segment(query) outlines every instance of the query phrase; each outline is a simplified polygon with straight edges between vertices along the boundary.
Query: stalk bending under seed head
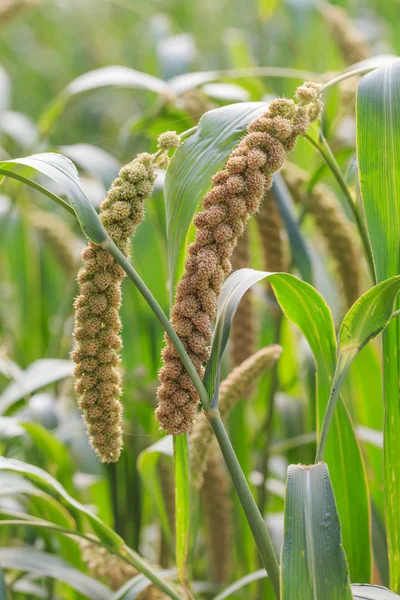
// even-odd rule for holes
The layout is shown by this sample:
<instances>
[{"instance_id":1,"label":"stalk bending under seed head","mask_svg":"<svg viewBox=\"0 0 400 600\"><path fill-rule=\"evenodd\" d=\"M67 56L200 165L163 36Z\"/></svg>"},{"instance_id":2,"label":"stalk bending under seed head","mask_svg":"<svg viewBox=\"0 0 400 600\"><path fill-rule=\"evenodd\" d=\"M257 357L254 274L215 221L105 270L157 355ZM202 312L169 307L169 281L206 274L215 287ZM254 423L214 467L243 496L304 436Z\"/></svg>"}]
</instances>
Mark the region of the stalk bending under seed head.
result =
<instances>
[{"instance_id":1,"label":"stalk bending under seed head","mask_svg":"<svg viewBox=\"0 0 400 600\"><path fill-rule=\"evenodd\" d=\"M68 274L75 272L79 258L80 240L71 231L57 214L31 207L27 212L27 217L30 222L49 244L64 271Z\"/></svg>"},{"instance_id":2,"label":"stalk bending under seed head","mask_svg":"<svg viewBox=\"0 0 400 600\"><path fill-rule=\"evenodd\" d=\"M117 462L122 448L122 429L121 378L118 368L120 361L118 352L121 348L119 308L121 304L121 281L125 275L124 271L107 251L90 241L83 253L85 264L78 273L79 295L75 301L75 332L76 347L71 356L75 362L76 390L80 408L83 412L92 446L103 462ZM155 156L143 152L122 168L117 179L113 183L100 209L100 218L109 235L124 255L129 256L131 238L144 215L143 203L152 193L155 180ZM178 145L180 137L174 132L165 132L159 139L161 158L165 158L167 150Z\"/></svg>"},{"instance_id":3,"label":"stalk bending under seed head","mask_svg":"<svg viewBox=\"0 0 400 600\"><path fill-rule=\"evenodd\" d=\"M271 272L283 272L287 270L288 264L288 259L286 254L282 237L283 229L283 225L278 206L272 192L268 192L265 197L259 212L256 217L263 253L264 270Z\"/></svg>"},{"instance_id":4,"label":"stalk bending under seed head","mask_svg":"<svg viewBox=\"0 0 400 600\"><path fill-rule=\"evenodd\" d=\"M233 541L232 504L230 496L230 483L218 444L214 438L211 443L206 469L204 475L204 483L201 490L201 495L204 511L209 562L211 569L212 580L222 584L229 579L232 563L232 545Z\"/></svg>"},{"instance_id":5,"label":"stalk bending under seed head","mask_svg":"<svg viewBox=\"0 0 400 600\"><path fill-rule=\"evenodd\" d=\"M371 56L371 50L363 35L355 26L345 9L342 6L332 5L329 2L321 1L318 4L319 9L326 21L330 29L332 35L346 63L349 65L363 61Z\"/></svg>"},{"instance_id":6,"label":"stalk bending under seed head","mask_svg":"<svg viewBox=\"0 0 400 600\"><path fill-rule=\"evenodd\" d=\"M230 338L231 342L231 347L232 363L235 368L255 352L256 344L255 319L251 287L242 298L233 319ZM232 257L232 265L234 270L245 268L250 266L250 258L248 233L239 239Z\"/></svg>"},{"instance_id":7,"label":"stalk bending under seed head","mask_svg":"<svg viewBox=\"0 0 400 600\"><path fill-rule=\"evenodd\" d=\"M311 121L317 120L323 107L319 95L320 85L310 82L298 87L296 94L299 104L286 98L277 99L270 104L266 113L249 124L247 133L231 154L225 168L213 177L213 186L203 200L203 210L195 216L194 223L197 230L195 241L188 249L189 255L185 263L185 272L178 286L175 301L171 315L171 321L200 376L204 374L204 364L209 358L210 321L215 317L218 298L223 284L231 269L230 259L239 237L243 235L248 219L258 211L264 193L272 187L272 174L281 167L289 151L294 148L299 135L306 133ZM160 372L161 385L158 390L159 405L155 413L161 428L174 435L190 431L197 412L198 395L174 346L166 335L166 346L163 351L164 365Z\"/></svg>"},{"instance_id":8,"label":"stalk bending under seed head","mask_svg":"<svg viewBox=\"0 0 400 600\"><path fill-rule=\"evenodd\" d=\"M303 201L310 214L314 217L316 225L325 239L330 253L336 266L337 275L341 285L341 289L348 309L361 295L361 282L360 263L362 256L361 247L355 229L346 216L336 197L330 189L323 184L317 183L308 194L306 189L309 179L308 173L288 161L283 167L282 172L294 200L299 203Z\"/></svg>"},{"instance_id":9,"label":"stalk bending under seed head","mask_svg":"<svg viewBox=\"0 0 400 600\"><path fill-rule=\"evenodd\" d=\"M233 369L226 379L221 383L219 390L219 410L222 418L225 418L229 412L238 401L246 395L248 391L263 373L273 366L280 356L282 351L281 345L271 345L260 350L246 360L240 365ZM203 476L207 463L208 451L213 438L213 433L204 413L202 413L196 422L190 436L190 453L192 480L192 484L197 488L201 488L203 481Z\"/></svg>"}]
</instances>

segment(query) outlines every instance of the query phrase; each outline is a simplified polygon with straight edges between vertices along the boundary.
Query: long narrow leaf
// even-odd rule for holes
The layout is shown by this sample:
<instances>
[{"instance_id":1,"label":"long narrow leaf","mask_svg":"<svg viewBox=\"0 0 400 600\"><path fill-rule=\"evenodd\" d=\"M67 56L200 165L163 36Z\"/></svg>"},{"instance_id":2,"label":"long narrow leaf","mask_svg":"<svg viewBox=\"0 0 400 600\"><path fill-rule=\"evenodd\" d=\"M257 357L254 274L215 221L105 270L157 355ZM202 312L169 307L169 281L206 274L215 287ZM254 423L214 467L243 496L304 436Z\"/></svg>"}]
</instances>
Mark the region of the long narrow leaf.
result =
<instances>
[{"instance_id":1,"label":"long narrow leaf","mask_svg":"<svg viewBox=\"0 0 400 600\"><path fill-rule=\"evenodd\" d=\"M369 236L376 269L377 281L381 282L400 273L400 128L400 60L397 60L365 76L359 86L357 104L357 148L362 198ZM395 319L387 328L383 335L383 356L384 382L383 391L385 407L384 444L384 485L391 586L396 592L400 592L400 528L400 454L398 450L398 441L400 437L400 395L398 383L400 379L400 356L398 351L400 340L400 323Z\"/></svg>"}]
</instances>

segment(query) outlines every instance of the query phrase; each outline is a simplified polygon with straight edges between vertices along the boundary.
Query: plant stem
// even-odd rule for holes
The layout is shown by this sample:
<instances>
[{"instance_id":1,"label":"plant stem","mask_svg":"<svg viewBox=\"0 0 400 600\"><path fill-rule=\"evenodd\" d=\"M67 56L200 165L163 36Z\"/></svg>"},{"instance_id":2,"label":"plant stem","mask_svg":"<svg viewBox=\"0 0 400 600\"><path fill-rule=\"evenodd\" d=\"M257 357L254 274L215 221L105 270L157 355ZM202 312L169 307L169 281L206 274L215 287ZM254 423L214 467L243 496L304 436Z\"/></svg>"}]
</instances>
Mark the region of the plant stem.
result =
<instances>
[{"instance_id":1,"label":"plant stem","mask_svg":"<svg viewBox=\"0 0 400 600\"><path fill-rule=\"evenodd\" d=\"M207 416L213 430L217 439L237 493L255 540L264 566L267 572L277 599L280 595L279 577L279 567L277 559L267 527L254 499L233 448L218 411L210 410Z\"/></svg>"},{"instance_id":2,"label":"plant stem","mask_svg":"<svg viewBox=\"0 0 400 600\"><path fill-rule=\"evenodd\" d=\"M324 459L324 455L329 432L337 402L340 396L341 389L351 363L351 359L346 366L339 359L332 383L330 397L325 411L315 458L315 463L322 461Z\"/></svg>"},{"instance_id":3,"label":"plant stem","mask_svg":"<svg viewBox=\"0 0 400 600\"><path fill-rule=\"evenodd\" d=\"M254 538L277 598L279 598L279 566L269 533L265 522L257 506L225 429L218 413L210 409L210 400L206 390L181 341L174 330L168 318L152 294L129 261L109 237L102 245L114 258L123 269L138 289L157 317L178 352L185 367L195 387L206 415L209 419L219 444Z\"/></svg>"},{"instance_id":4,"label":"plant stem","mask_svg":"<svg viewBox=\"0 0 400 600\"><path fill-rule=\"evenodd\" d=\"M371 276L375 285L376 281L375 267L369 239L367 230L361 213L350 192L337 162L328 143L321 132L319 141L314 140L309 134L305 135L306 139L318 150L333 174L343 193L356 222L360 234Z\"/></svg>"},{"instance_id":5,"label":"plant stem","mask_svg":"<svg viewBox=\"0 0 400 600\"><path fill-rule=\"evenodd\" d=\"M366 74L382 66L383 65L369 65L371 66L366 66L346 72L332 79L323 85L320 89L320 94L324 93L328 89L333 86L347 79L355 76L362 75Z\"/></svg>"}]
</instances>

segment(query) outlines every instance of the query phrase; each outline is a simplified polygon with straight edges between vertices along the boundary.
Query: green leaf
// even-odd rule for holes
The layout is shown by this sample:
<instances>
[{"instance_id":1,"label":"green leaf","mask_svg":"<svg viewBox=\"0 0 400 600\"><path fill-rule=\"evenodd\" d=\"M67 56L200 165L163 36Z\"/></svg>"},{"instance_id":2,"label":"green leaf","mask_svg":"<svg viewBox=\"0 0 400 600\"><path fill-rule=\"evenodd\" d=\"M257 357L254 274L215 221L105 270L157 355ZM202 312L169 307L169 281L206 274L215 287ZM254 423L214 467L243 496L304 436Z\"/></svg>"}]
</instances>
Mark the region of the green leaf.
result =
<instances>
[{"instance_id":1,"label":"green leaf","mask_svg":"<svg viewBox=\"0 0 400 600\"><path fill-rule=\"evenodd\" d=\"M216 403L218 378L220 362L229 337L232 320L239 302L246 291L256 282L267 278L273 287L278 301L287 317L299 327L311 347L317 367L317 421L316 426L318 433L321 427L330 392L336 361L336 343L333 321L328 307L323 299L314 288L289 274L264 272L251 269L241 269L233 273L224 284L218 304L216 321L211 346L211 351L204 382L210 396L214 395L214 404ZM369 501L363 461L356 434L345 405L340 401L328 438L326 454L342 526L344 545L349 562L352 578L359 581L368 581L370 576L370 532Z\"/></svg>"},{"instance_id":2,"label":"green leaf","mask_svg":"<svg viewBox=\"0 0 400 600\"><path fill-rule=\"evenodd\" d=\"M22 474L37 485L41 489L51 495L58 497L60 502L66 504L72 514L78 518L85 516L95 532L102 541L104 541L114 548L121 548L124 544L122 538L100 520L97 516L67 493L63 486L46 472L39 468L18 460L0 457L0 471L7 470Z\"/></svg>"},{"instance_id":3,"label":"green leaf","mask_svg":"<svg viewBox=\"0 0 400 600\"><path fill-rule=\"evenodd\" d=\"M72 162L63 155L54 153L42 153L12 160L0 162L0 174L15 178L40 191L64 207L68 206L70 211L76 214L83 231L93 242L99 244L107 239L107 234L94 207L87 197L80 185L78 172ZM28 167L45 175L57 183L61 190L68 198L68 203L45 187L38 184L23 174L14 172L14 169L22 166Z\"/></svg>"},{"instance_id":4,"label":"green leaf","mask_svg":"<svg viewBox=\"0 0 400 600\"><path fill-rule=\"evenodd\" d=\"M72 361L63 359L40 359L30 364L26 370L20 373L15 381L9 384L0 396L0 413L3 414L18 401L43 387L73 375L73 365Z\"/></svg>"},{"instance_id":5,"label":"green leaf","mask_svg":"<svg viewBox=\"0 0 400 600\"><path fill-rule=\"evenodd\" d=\"M355 600L396 600L396 598L400 598L400 596L391 591L386 588L379 586L367 584L355 584L350 586Z\"/></svg>"},{"instance_id":6,"label":"green leaf","mask_svg":"<svg viewBox=\"0 0 400 600\"><path fill-rule=\"evenodd\" d=\"M186 578L186 571L187 559L189 548L190 526L190 494L188 437L185 433L177 436L173 436L174 448L175 489L176 499L176 558L180 582L184 582Z\"/></svg>"},{"instance_id":7,"label":"green leaf","mask_svg":"<svg viewBox=\"0 0 400 600\"><path fill-rule=\"evenodd\" d=\"M160 483L160 479L157 470L157 466L161 455L167 456L173 458L173 449L172 436L165 436L144 450L140 453L137 460L138 470L141 476L145 486L152 499L162 527L165 536L172 547L172 535L162 489Z\"/></svg>"},{"instance_id":8,"label":"green leaf","mask_svg":"<svg viewBox=\"0 0 400 600\"><path fill-rule=\"evenodd\" d=\"M151 75L123 66L110 66L87 72L70 82L54 101L49 105L44 113L40 118L39 127L42 136L52 128L57 118L60 117L71 97L92 90L109 87L141 89L153 92L167 97L171 96L170 88L166 82Z\"/></svg>"},{"instance_id":9,"label":"green leaf","mask_svg":"<svg viewBox=\"0 0 400 600\"><path fill-rule=\"evenodd\" d=\"M342 529L343 542L349 564L351 579L358 581L370 581L370 572L371 554L369 500L364 464L357 438L354 428L345 405L339 400L327 441L325 459L328 464ZM316 378L317 388L316 392L317 434L320 432L331 389L336 360L336 342L333 321L328 307L320 295L311 286L288 275L275 275L271 282L278 300L284 312L300 329L307 340L313 353L317 369Z\"/></svg>"},{"instance_id":10,"label":"green leaf","mask_svg":"<svg viewBox=\"0 0 400 600\"><path fill-rule=\"evenodd\" d=\"M341 325L339 335L339 363L345 364L347 368L364 346L370 341L374 339L381 333L391 320L396 301L397 296L400 289L400 276L395 276L373 287L360 297L350 309L344 318Z\"/></svg>"},{"instance_id":11,"label":"green leaf","mask_svg":"<svg viewBox=\"0 0 400 600\"><path fill-rule=\"evenodd\" d=\"M308 247L302 234L299 226L298 219L294 219L293 212L294 204L284 180L278 172L274 177L274 182L271 190L275 198L288 235L292 255L294 264L298 269L303 279L309 283L313 283L313 272L311 259Z\"/></svg>"},{"instance_id":12,"label":"green leaf","mask_svg":"<svg viewBox=\"0 0 400 600\"><path fill-rule=\"evenodd\" d=\"M31 547L24 547L16 548L9 547L5 548L0 548L0 567L3 569L12 569L36 574L43 577L50 577L67 584L90 600L109 600L112 594L112 590L104 584L72 567L69 563L58 557L48 553L38 551Z\"/></svg>"},{"instance_id":13,"label":"green leaf","mask_svg":"<svg viewBox=\"0 0 400 600\"><path fill-rule=\"evenodd\" d=\"M327 466L324 462L311 466L291 465L288 469L285 509L284 539L282 550L281 582L282 600L302 600L306 598L333 600L344 600L352 598L347 564L342 545L340 524Z\"/></svg>"},{"instance_id":14,"label":"green leaf","mask_svg":"<svg viewBox=\"0 0 400 600\"><path fill-rule=\"evenodd\" d=\"M372 251L376 267L377 281L381 282L400 273L400 201L398 193L400 181L400 60L396 60L391 63L378 69L364 77L359 84L357 104L357 148L362 199ZM384 471L385 515L387 531L390 572L390 585L396 592L400 592L400 531L398 525L400 521L400 454L398 450L398 440L400 436L400 395L398 383L400 379L400 366L398 358L398 351L400 340L400 324L397 318L387 328L383 335L383 390L385 410L384 437Z\"/></svg>"},{"instance_id":15,"label":"green leaf","mask_svg":"<svg viewBox=\"0 0 400 600\"><path fill-rule=\"evenodd\" d=\"M168 246L168 259L171 294L173 294L175 286L181 277L191 223L198 206L210 187L212 175L220 169L226 161L230 153L239 140L250 121L266 111L267 105L263 103L239 103L213 110L208 112L203 116L195 133L178 148L173 157L167 171L164 190L166 207Z\"/></svg>"}]
</instances>

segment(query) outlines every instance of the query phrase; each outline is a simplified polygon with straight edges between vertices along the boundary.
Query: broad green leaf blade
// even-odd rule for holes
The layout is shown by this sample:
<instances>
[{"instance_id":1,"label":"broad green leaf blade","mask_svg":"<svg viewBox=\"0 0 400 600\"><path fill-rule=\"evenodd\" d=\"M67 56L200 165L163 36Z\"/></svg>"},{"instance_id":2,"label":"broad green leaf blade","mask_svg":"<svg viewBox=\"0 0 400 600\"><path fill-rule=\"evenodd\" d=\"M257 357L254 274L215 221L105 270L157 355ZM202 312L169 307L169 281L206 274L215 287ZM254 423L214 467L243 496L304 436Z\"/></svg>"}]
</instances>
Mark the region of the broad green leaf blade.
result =
<instances>
[{"instance_id":1,"label":"broad green leaf blade","mask_svg":"<svg viewBox=\"0 0 400 600\"><path fill-rule=\"evenodd\" d=\"M32 481L41 489L51 495L58 497L59 500L67 505L71 513L78 517L83 516L87 518L90 524L100 539L106 542L115 548L121 548L124 543L121 537L117 534L88 509L68 494L61 484L46 472L39 468L18 460L0 457L0 470L10 471L20 473Z\"/></svg>"},{"instance_id":2,"label":"broad green leaf blade","mask_svg":"<svg viewBox=\"0 0 400 600\"><path fill-rule=\"evenodd\" d=\"M357 104L357 148L362 199L376 270L378 283L400 273L400 200L399 196L400 170L400 60L396 60L391 63L370 73L361 80L358 91ZM391 586L396 592L400 592L400 531L398 525L400 521L400 454L398 450L398 440L400 436L400 396L398 384L400 377L400 369L398 349L400 341L400 324L396 318L387 328L383 335L383 373L384 383L383 390L385 409L384 440L384 486Z\"/></svg>"},{"instance_id":3,"label":"broad green leaf blade","mask_svg":"<svg viewBox=\"0 0 400 600\"><path fill-rule=\"evenodd\" d=\"M317 452L317 460L323 459L326 441L337 401L339 397L348 371L356 356L367 343L378 336L388 324L392 318L393 310L400 287L400 277L396 276L381 283L371 289L358 299L348 312L344 318L339 333L339 339L338 358L331 388L329 402L324 418L320 441Z\"/></svg>"},{"instance_id":4,"label":"broad green leaf blade","mask_svg":"<svg viewBox=\"0 0 400 600\"><path fill-rule=\"evenodd\" d=\"M176 521L176 558L179 578L181 582L185 582L186 576L187 559L189 548L190 526L190 494L188 437L185 433L177 436L173 436L174 448L175 489Z\"/></svg>"},{"instance_id":5,"label":"broad green leaf blade","mask_svg":"<svg viewBox=\"0 0 400 600\"><path fill-rule=\"evenodd\" d=\"M63 155L54 153L42 153L8 161L0 162L0 174L14 176L27 184L32 186L33 182L22 174L14 173L14 169L20 166L28 167L41 173L53 180L67 197L70 205L77 217L84 233L95 243L100 243L106 240L107 234L94 207L87 197L80 185L78 172L72 162ZM65 205L65 202L55 194L36 184L34 187L39 188L59 203Z\"/></svg>"},{"instance_id":6,"label":"broad green leaf blade","mask_svg":"<svg viewBox=\"0 0 400 600\"><path fill-rule=\"evenodd\" d=\"M400 596L391 591L386 588L380 586L365 584L352 584L351 588L353 595L354 600L397 600Z\"/></svg>"},{"instance_id":7,"label":"broad green leaf blade","mask_svg":"<svg viewBox=\"0 0 400 600\"><path fill-rule=\"evenodd\" d=\"M171 295L182 273L190 225L199 204L211 185L211 176L223 166L233 148L237 144L250 121L266 111L267 105L263 103L239 103L213 110L206 113L200 121L197 131L178 148L171 161L166 175L164 191L165 196L168 244L168 258Z\"/></svg>"},{"instance_id":8,"label":"broad green leaf blade","mask_svg":"<svg viewBox=\"0 0 400 600\"><path fill-rule=\"evenodd\" d=\"M248 585L256 581L267 578L268 576L265 569L261 569L243 577L235 582L212 599L215 600L225 600L231 597L235 592L239 591Z\"/></svg>"},{"instance_id":9,"label":"broad green leaf blade","mask_svg":"<svg viewBox=\"0 0 400 600\"><path fill-rule=\"evenodd\" d=\"M400 176L400 60L396 60L387 65L376 70L362 78L358 88L357 105L357 148L362 198L375 265L378 282L398 274L400 270L400 200L399 196Z\"/></svg>"},{"instance_id":10,"label":"broad green leaf blade","mask_svg":"<svg viewBox=\"0 0 400 600\"><path fill-rule=\"evenodd\" d=\"M162 489L160 483L159 473L157 471L158 462L161 455L167 456L172 459L173 455L173 445L172 436L165 436L160 440L148 447L139 454L137 462L139 472L146 488L151 497L158 515L165 536L172 547L172 535Z\"/></svg>"},{"instance_id":11,"label":"broad green leaf blade","mask_svg":"<svg viewBox=\"0 0 400 600\"><path fill-rule=\"evenodd\" d=\"M302 600L306 599L343 600L351 599L349 575L346 559L342 544L340 524L327 466L324 462L311 466L291 465L288 469L285 509L285 521L281 563L281 600Z\"/></svg>"},{"instance_id":12,"label":"broad green leaf blade","mask_svg":"<svg viewBox=\"0 0 400 600\"><path fill-rule=\"evenodd\" d=\"M49 105L40 119L39 126L42 135L48 132L63 112L70 98L76 95L92 90L108 87L129 88L147 90L166 97L171 97L170 88L166 82L151 75L123 66L116 65L93 70L83 74L70 82L54 101Z\"/></svg>"},{"instance_id":13,"label":"broad green leaf blade","mask_svg":"<svg viewBox=\"0 0 400 600\"><path fill-rule=\"evenodd\" d=\"M342 529L343 542L349 564L351 579L358 581L369 581L371 565L369 497L363 460L355 431L347 410L343 402L339 400L327 441L325 459L328 464ZM275 274L270 280L278 300L287 317L297 325L307 340L313 353L317 369L316 378L316 403L317 417L316 428L319 435L329 397L335 368L336 344L333 321L328 307L320 295L309 285L285 274Z\"/></svg>"},{"instance_id":14,"label":"broad green leaf blade","mask_svg":"<svg viewBox=\"0 0 400 600\"><path fill-rule=\"evenodd\" d=\"M323 299L314 288L289 274L264 272L251 269L242 269L233 273L224 284L217 309L217 317L212 340L210 357L204 381L210 395L214 395L214 405L217 399L217 387L219 366L229 335L232 320L240 300L249 287L266 277L273 287L278 301L287 317L297 325L309 343L315 359L317 370L317 419L316 428L319 433L330 393L336 361L336 344L333 320L328 307ZM359 581L368 581L370 577L370 522L368 494L363 461L356 434L345 406L340 402L336 412L328 439L326 454L341 522L345 549L349 562L352 578Z\"/></svg>"},{"instance_id":15,"label":"broad green leaf blade","mask_svg":"<svg viewBox=\"0 0 400 600\"><path fill-rule=\"evenodd\" d=\"M68 562L54 555L44 552L40 552L31 547L26 547L14 548L9 547L5 548L0 548L0 567L3 569L11 569L36 574L43 577L50 577L67 584L90 600L108 600L112 595L112 590L104 584L72 567Z\"/></svg>"},{"instance_id":16,"label":"broad green leaf blade","mask_svg":"<svg viewBox=\"0 0 400 600\"><path fill-rule=\"evenodd\" d=\"M73 375L73 365L72 361L64 359L41 359L30 364L28 368L19 374L18 379L8 385L0 396L0 414L3 414L18 401L39 389L53 383Z\"/></svg>"}]
</instances>

